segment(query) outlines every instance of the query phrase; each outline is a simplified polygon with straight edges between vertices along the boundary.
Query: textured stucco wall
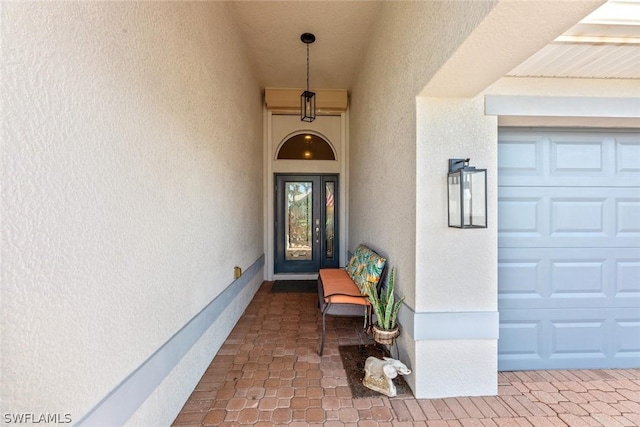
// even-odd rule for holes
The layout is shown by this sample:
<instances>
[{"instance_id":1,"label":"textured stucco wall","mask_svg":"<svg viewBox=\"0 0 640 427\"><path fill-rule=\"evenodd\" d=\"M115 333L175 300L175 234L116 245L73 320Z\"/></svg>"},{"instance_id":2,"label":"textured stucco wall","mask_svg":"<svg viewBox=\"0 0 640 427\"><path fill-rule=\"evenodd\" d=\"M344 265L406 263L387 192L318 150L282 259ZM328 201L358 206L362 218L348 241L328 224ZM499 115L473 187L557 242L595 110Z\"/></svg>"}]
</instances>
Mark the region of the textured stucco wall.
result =
<instances>
[{"instance_id":1,"label":"textured stucco wall","mask_svg":"<svg viewBox=\"0 0 640 427\"><path fill-rule=\"evenodd\" d=\"M417 160L419 164L417 178L417 234L416 257L424 261L416 273L417 293L416 310L437 312L497 310L497 117L484 116L484 96L471 99L418 98L418 113ZM469 158L471 165L487 170L487 199L488 223L486 229L462 230L448 227L447 184L448 158Z\"/></svg>"},{"instance_id":2,"label":"textured stucco wall","mask_svg":"<svg viewBox=\"0 0 640 427\"><path fill-rule=\"evenodd\" d=\"M262 253L262 116L260 92L225 4L216 2L198 3L16 3L2 2L2 56L3 141L2 154L2 412L69 412L76 421L137 367L233 280L233 266L249 267ZM251 296L242 294L237 305L202 339L211 346L196 345L180 366L190 363L189 375L171 379L169 389L161 387L153 397L156 412L134 416L139 424L157 425L170 423L207 363Z\"/></svg>"},{"instance_id":3,"label":"textured stucco wall","mask_svg":"<svg viewBox=\"0 0 640 427\"><path fill-rule=\"evenodd\" d=\"M416 270L424 267L416 264L416 218L417 170L421 170L420 159L417 155L416 130L416 96L447 59L493 6L493 2L388 2L383 5L367 54L351 96L350 127L350 222L349 239L351 250L360 242L369 243L389 257L390 266L397 266L397 292L406 297L406 304L415 310L422 287L427 285L416 282ZM400 339L403 354L407 355L409 364L415 366L416 358L424 358L406 329ZM415 392L416 377L422 373L416 372L407 378ZM429 201L431 191L428 187L424 196ZM440 246L447 243L430 241ZM424 203L421 196L417 202Z\"/></svg>"},{"instance_id":4,"label":"textured stucco wall","mask_svg":"<svg viewBox=\"0 0 640 427\"><path fill-rule=\"evenodd\" d=\"M412 307L416 304L415 268L416 194L416 96L429 80L492 6L492 2L390 2L383 5L366 58L351 95L350 128L350 245L354 248L360 242L370 243L388 255L391 265L397 266L397 283L399 293L406 296L406 303Z\"/></svg>"}]
</instances>

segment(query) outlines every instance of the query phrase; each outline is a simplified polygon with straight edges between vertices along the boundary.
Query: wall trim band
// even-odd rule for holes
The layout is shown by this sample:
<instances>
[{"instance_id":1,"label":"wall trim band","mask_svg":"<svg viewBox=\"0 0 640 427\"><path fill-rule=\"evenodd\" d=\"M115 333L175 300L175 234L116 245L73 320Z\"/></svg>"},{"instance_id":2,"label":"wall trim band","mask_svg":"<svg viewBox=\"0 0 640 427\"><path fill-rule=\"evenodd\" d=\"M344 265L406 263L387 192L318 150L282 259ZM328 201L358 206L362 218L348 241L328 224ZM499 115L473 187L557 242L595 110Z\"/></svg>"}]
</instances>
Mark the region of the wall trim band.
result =
<instances>
[{"instance_id":1,"label":"wall trim band","mask_svg":"<svg viewBox=\"0 0 640 427\"><path fill-rule=\"evenodd\" d=\"M74 425L86 426L124 425L193 346L208 329L214 323L237 296L264 266L265 255L263 253L243 274L210 302L118 385Z\"/></svg>"},{"instance_id":2,"label":"wall trim band","mask_svg":"<svg viewBox=\"0 0 640 427\"><path fill-rule=\"evenodd\" d=\"M499 313L495 311L449 312L416 312L405 303L399 314L399 322L405 330L415 341L434 340L467 340L490 339L498 339L499 331Z\"/></svg>"}]
</instances>

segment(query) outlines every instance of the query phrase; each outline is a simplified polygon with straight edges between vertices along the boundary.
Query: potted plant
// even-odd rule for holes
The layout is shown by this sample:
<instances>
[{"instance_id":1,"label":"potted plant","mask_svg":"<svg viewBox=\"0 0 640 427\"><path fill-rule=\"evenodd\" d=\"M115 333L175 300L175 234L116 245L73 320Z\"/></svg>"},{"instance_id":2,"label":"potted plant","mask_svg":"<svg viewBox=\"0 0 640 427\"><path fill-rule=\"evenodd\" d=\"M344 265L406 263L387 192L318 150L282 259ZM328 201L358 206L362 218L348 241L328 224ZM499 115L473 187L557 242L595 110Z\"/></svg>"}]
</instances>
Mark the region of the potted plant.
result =
<instances>
[{"instance_id":1,"label":"potted plant","mask_svg":"<svg viewBox=\"0 0 640 427\"><path fill-rule=\"evenodd\" d=\"M372 283L368 283L368 297L377 321L373 324L373 330L374 340L379 343L388 345L392 344L394 339L399 335L399 330L397 322L397 316L404 297L396 301L394 293L395 267L392 268L387 281L386 288L382 291L379 297L376 288Z\"/></svg>"}]
</instances>

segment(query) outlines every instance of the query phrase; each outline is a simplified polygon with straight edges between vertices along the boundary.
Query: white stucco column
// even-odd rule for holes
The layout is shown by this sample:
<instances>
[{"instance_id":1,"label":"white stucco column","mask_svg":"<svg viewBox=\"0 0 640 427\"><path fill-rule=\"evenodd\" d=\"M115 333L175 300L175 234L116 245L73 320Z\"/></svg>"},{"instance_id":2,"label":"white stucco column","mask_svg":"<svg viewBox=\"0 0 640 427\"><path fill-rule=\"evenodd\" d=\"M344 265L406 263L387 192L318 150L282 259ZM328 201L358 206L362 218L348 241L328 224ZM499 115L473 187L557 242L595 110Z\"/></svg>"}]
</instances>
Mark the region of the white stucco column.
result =
<instances>
[{"instance_id":1,"label":"white stucco column","mask_svg":"<svg viewBox=\"0 0 640 427\"><path fill-rule=\"evenodd\" d=\"M497 344L498 332L497 287L497 121L495 117L484 116L483 95L472 99L417 98L416 231L416 306L411 310L404 310L402 324L411 328L415 343L415 395L419 398L497 394ZM447 220L447 182L448 162L449 158L471 158L471 165L488 169L488 229L463 229L449 228Z\"/></svg>"}]
</instances>

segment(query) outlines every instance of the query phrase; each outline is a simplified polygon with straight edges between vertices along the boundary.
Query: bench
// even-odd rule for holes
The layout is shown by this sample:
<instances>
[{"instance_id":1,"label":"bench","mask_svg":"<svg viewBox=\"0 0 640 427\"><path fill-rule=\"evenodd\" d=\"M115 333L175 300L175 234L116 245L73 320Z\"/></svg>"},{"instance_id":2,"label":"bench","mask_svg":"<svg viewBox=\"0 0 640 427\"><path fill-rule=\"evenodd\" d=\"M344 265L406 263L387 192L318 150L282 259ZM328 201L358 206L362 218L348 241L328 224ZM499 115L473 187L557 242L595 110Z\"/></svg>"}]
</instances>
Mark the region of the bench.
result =
<instances>
[{"instance_id":1,"label":"bench","mask_svg":"<svg viewBox=\"0 0 640 427\"><path fill-rule=\"evenodd\" d=\"M371 307L366 290L367 282L373 283L379 293L380 291L386 260L371 249L363 245L358 245L345 269L320 269L318 279L318 287L319 305L322 315L322 336L319 355L322 356L325 342L326 326L326 315L343 316L364 316L365 328L371 326Z\"/></svg>"}]
</instances>

